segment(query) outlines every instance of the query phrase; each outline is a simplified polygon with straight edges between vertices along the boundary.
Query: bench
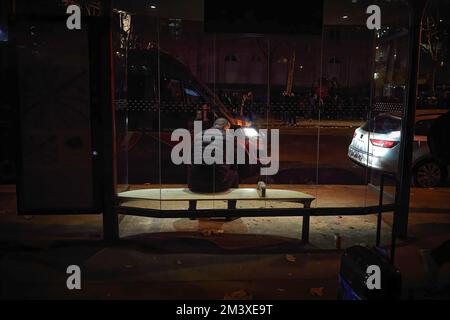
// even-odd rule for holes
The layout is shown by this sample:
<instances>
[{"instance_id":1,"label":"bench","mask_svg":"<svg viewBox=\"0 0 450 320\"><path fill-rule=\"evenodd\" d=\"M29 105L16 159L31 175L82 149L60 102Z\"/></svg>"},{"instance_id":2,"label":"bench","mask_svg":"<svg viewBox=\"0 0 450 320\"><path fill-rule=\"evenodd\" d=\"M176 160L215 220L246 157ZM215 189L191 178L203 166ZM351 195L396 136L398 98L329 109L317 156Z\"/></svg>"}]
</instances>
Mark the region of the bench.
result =
<instances>
[{"instance_id":1,"label":"bench","mask_svg":"<svg viewBox=\"0 0 450 320\"><path fill-rule=\"evenodd\" d=\"M200 201L270 201L297 203L302 204L304 208L310 208L312 201L316 200L314 196L301 192L289 190L275 189L266 189L264 184L259 183L257 188L241 188L231 189L225 192L217 193L195 193L186 188L162 189L144 189L124 192L117 194L120 202L131 200L145 200L171 202L189 202L189 207L192 211L197 209L197 203ZM302 240L308 243L309 235L310 215L304 215L302 226ZM269 209L261 209L264 210L271 210Z\"/></svg>"}]
</instances>

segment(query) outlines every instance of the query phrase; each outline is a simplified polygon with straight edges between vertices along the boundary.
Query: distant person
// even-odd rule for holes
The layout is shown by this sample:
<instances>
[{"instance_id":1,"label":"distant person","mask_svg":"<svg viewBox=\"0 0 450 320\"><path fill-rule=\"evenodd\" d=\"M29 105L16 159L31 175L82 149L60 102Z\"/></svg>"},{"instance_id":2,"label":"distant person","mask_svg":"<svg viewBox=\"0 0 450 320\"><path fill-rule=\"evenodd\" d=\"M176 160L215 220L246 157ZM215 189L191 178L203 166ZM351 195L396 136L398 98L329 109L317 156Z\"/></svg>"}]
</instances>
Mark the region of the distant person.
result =
<instances>
[{"instance_id":1,"label":"distant person","mask_svg":"<svg viewBox=\"0 0 450 320\"><path fill-rule=\"evenodd\" d=\"M293 105L294 107L293 100L294 96L293 93L288 93L287 91L283 91L280 99L281 103L282 119L283 123L287 125L291 125L292 122L293 124Z\"/></svg>"},{"instance_id":2,"label":"distant person","mask_svg":"<svg viewBox=\"0 0 450 320\"><path fill-rule=\"evenodd\" d=\"M210 129L218 129L223 138L223 164L216 164L208 165L202 160L203 164L194 164L189 168L188 177L189 188L192 192L203 193L214 193L227 191L231 188L239 188L239 177L237 167L236 165L225 164L226 162L226 131L231 127L229 121L223 118L220 118L215 121L213 127ZM209 145L214 138L206 135L206 131L201 135L194 136L194 143L201 139L202 148L198 150L192 148L193 150L194 160L196 156L203 159L204 149ZM228 209L236 209L236 201L228 201Z\"/></svg>"},{"instance_id":3,"label":"distant person","mask_svg":"<svg viewBox=\"0 0 450 320\"><path fill-rule=\"evenodd\" d=\"M287 97L287 103L288 107L287 114L287 122L289 126L296 126L297 124L297 111L298 113L296 99L294 93L288 93L286 99Z\"/></svg>"},{"instance_id":4,"label":"distant person","mask_svg":"<svg viewBox=\"0 0 450 320\"><path fill-rule=\"evenodd\" d=\"M211 119L215 116L214 115L210 108L207 104L203 104L201 107L201 116L202 126L204 127L208 127L211 125L212 121Z\"/></svg>"},{"instance_id":5,"label":"distant person","mask_svg":"<svg viewBox=\"0 0 450 320\"><path fill-rule=\"evenodd\" d=\"M316 114L323 113L324 109L324 102L329 95L329 82L326 78L322 77L323 78L319 79L318 84L314 89L314 93L317 100L315 107Z\"/></svg>"},{"instance_id":6,"label":"distant person","mask_svg":"<svg viewBox=\"0 0 450 320\"><path fill-rule=\"evenodd\" d=\"M225 92L222 99L223 102L227 107L232 109L233 107L233 102L230 96L227 92Z\"/></svg>"},{"instance_id":7,"label":"distant person","mask_svg":"<svg viewBox=\"0 0 450 320\"><path fill-rule=\"evenodd\" d=\"M305 97L301 97L298 103L299 111L299 116L304 118L305 119L308 113L307 106L305 101ZM297 124L300 125L299 121L297 121Z\"/></svg>"},{"instance_id":8,"label":"distant person","mask_svg":"<svg viewBox=\"0 0 450 320\"><path fill-rule=\"evenodd\" d=\"M334 76L330 82L329 87L329 95L333 98L337 98L339 89L339 83L337 78L335 77Z\"/></svg>"},{"instance_id":9,"label":"distant person","mask_svg":"<svg viewBox=\"0 0 450 320\"><path fill-rule=\"evenodd\" d=\"M327 97L329 96L329 81L325 78L323 78L319 80L318 85L314 88L314 92L319 99L322 100Z\"/></svg>"},{"instance_id":10,"label":"distant person","mask_svg":"<svg viewBox=\"0 0 450 320\"><path fill-rule=\"evenodd\" d=\"M233 92L230 98L231 98L232 106L233 106L232 108L233 116L237 116L239 115L240 105L242 98L241 99L238 92Z\"/></svg>"},{"instance_id":11,"label":"distant person","mask_svg":"<svg viewBox=\"0 0 450 320\"><path fill-rule=\"evenodd\" d=\"M202 121L203 119L203 112L201 110L197 110L195 114L195 116L192 121L189 121L188 128L189 131L194 131L194 123L198 121Z\"/></svg>"},{"instance_id":12,"label":"distant person","mask_svg":"<svg viewBox=\"0 0 450 320\"><path fill-rule=\"evenodd\" d=\"M442 161L446 163L450 163L450 112L448 112L436 119L432 124L429 131L427 139L431 154L435 156Z\"/></svg>"}]
</instances>

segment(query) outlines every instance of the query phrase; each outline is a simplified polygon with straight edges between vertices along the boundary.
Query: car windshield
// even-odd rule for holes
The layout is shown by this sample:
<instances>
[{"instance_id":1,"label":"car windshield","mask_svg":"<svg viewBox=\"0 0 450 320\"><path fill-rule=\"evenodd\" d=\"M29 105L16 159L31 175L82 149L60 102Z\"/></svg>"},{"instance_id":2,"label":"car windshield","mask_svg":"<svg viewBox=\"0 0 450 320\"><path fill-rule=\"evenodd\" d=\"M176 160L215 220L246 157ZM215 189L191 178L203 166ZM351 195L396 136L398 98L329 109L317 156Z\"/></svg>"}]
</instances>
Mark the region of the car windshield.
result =
<instances>
[{"instance_id":1,"label":"car windshield","mask_svg":"<svg viewBox=\"0 0 450 320\"><path fill-rule=\"evenodd\" d=\"M169 66L173 69L172 72L176 72L180 78L185 79L187 87L185 93L188 97L188 99L192 100L204 98L206 102L213 106L215 110L220 112L220 114L215 114L218 116L224 117L229 120L233 119L233 118L216 93L212 90L206 85L198 79L194 77L186 66L179 61L177 63L173 63L173 59L168 61L172 61L172 64ZM170 59L167 55L165 59Z\"/></svg>"},{"instance_id":2,"label":"car windshield","mask_svg":"<svg viewBox=\"0 0 450 320\"><path fill-rule=\"evenodd\" d=\"M369 132L380 133L389 133L395 131L400 131L401 129L401 119L388 115L380 115L375 117L371 120L365 123L362 129Z\"/></svg>"}]
</instances>

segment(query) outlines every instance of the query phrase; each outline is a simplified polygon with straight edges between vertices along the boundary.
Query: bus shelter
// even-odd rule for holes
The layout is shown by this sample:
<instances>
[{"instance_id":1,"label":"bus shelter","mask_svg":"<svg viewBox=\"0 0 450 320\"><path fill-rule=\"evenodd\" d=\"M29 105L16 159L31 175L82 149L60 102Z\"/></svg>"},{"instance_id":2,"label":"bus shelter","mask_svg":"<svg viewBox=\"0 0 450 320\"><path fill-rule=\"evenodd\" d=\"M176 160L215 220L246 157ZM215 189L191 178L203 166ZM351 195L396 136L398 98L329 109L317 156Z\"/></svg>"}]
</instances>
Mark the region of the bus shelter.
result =
<instances>
[{"instance_id":1,"label":"bus shelter","mask_svg":"<svg viewBox=\"0 0 450 320\"><path fill-rule=\"evenodd\" d=\"M374 241L379 245L382 212L394 212L391 254L395 252L395 238L407 235L410 184L414 174L412 149L413 145L420 35L424 1L370 1L347 2L328 0L305 4L304 10L290 10L287 2L276 9L248 7L231 2L220 4L210 1L158 1L154 3L113 0L81 4L82 24L80 31L66 28L65 2L51 4L17 2L11 19L10 54L19 67L16 73L20 156L18 190L19 212L25 214L102 214L105 241L119 240L119 214L157 219L176 219L282 217L299 217L298 234L303 242L309 242L310 222L320 216L354 216L378 214ZM192 165L195 135L213 126L217 119L225 119L233 131L240 133L243 162L238 164L239 186L224 192L197 193L190 190L189 177ZM350 204L330 196L344 190L360 196ZM378 129L392 133L391 139L380 138ZM398 157L390 161L383 155L393 150ZM210 183L215 187L218 175L214 168ZM181 150L182 137L192 140ZM226 207L226 201L237 201L237 207Z\"/></svg>"}]
</instances>

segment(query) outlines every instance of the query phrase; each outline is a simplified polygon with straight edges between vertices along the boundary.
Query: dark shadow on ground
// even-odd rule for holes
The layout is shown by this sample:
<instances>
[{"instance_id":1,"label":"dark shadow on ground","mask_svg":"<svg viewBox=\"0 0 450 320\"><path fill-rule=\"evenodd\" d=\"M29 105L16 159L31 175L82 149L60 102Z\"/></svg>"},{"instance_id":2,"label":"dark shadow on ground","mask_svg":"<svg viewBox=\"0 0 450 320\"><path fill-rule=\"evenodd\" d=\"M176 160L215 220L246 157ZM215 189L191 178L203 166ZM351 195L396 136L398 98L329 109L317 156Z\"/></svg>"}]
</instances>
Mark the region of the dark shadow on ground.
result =
<instances>
[{"instance_id":1,"label":"dark shadow on ground","mask_svg":"<svg viewBox=\"0 0 450 320\"><path fill-rule=\"evenodd\" d=\"M150 253L167 254L172 254L176 253L185 254L272 254L299 253L319 253L340 252L336 250L326 250L318 248L311 244L305 244L300 241L295 239L276 236L264 235L230 234L210 235L206 236L198 232L168 232L166 233L154 233L142 234L125 237L113 243L107 243L101 240L96 241L92 240L58 240L46 242L45 247L34 246L29 244L11 243L4 242L0 248L0 254L4 255L9 253L22 252L44 252L49 249L60 249L78 247L92 248L93 251L108 247L138 247Z\"/></svg>"},{"instance_id":2,"label":"dark shadow on ground","mask_svg":"<svg viewBox=\"0 0 450 320\"><path fill-rule=\"evenodd\" d=\"M172 233L168 232L166 233L160 233L142 234L126 237L122 241L130 242L134 244L158 253L188 253L211 254L270 254L318 252L322 253L333 252L337 250L326 250L320 249L310 244L304 244L299 240L277 236L263 235L235 234L225 234L205 236L197 232L182 232Z\"/></svg>"}]
</instances>

